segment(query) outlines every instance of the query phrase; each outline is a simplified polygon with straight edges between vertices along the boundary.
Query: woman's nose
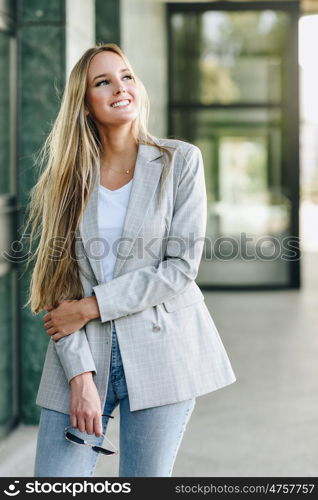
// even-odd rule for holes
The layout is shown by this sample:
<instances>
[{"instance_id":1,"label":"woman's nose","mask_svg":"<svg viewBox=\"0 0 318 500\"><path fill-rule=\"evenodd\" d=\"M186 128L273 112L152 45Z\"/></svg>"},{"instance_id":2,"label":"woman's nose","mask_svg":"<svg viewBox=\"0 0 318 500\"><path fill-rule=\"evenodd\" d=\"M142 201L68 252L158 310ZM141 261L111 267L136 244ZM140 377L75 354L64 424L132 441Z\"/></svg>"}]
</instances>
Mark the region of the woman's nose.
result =
<instances>
[{"instance_id":1,"label":"woman's nose","mask_svg":"<svg viewBox=\"0 0 318 500\"><path fill-rule=\"evenodd\" d=\"M119 92L121 93L125 93L126 91L126 89L125 88L121 86L121 87L118 88L115 92L115 94L118 94Z\"/></svg>"}]
</instances>

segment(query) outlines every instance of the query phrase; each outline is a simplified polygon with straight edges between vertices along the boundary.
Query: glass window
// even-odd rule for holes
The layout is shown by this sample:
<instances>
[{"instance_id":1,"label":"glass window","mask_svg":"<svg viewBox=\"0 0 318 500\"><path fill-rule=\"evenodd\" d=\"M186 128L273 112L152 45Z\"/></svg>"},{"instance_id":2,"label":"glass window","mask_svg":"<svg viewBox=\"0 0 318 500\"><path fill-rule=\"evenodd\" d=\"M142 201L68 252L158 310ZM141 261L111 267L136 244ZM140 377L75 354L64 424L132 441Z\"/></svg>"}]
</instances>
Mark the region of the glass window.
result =
<instances>
[{"instance_id":1,"label":"glass window","mask_svg":"<svg viewBox=\"0 0 318 500\"><path fill-rule=\"evenodd\" d=\"M296 235L292 228L292 176L297 173L289 158L292 145L288 130L289 110L293 108L289 84L291 54L290 45L292 24L289 12L280 10L254 10L250 7L236 12L234 2L231 9L220 11L202 6L183 12L181 6L171 10L170 37L171 42L170 59L171 78L170 85L170 136L194 143L201 149L204 161L208 203L208 216L205 248L197 279L199 285L220 286L289 286L291 279L290 259L295 255L290 248Z\"/></svg>"},{"instance_id":2,"label":"glass window","mask_svg":"<svg viewBox=\"0 0 318 500\"><path fill-rule=\"evenodd\" d=\"M206 104L219 103L226 104L240 102L275 103L282 99L282 74L284 59L288 46L288 17L283 11L266 11L226 12L210 11L199 13L177 13L172 16L172 98L175 103L181 102Z\"/></svg>"}]
</instances>

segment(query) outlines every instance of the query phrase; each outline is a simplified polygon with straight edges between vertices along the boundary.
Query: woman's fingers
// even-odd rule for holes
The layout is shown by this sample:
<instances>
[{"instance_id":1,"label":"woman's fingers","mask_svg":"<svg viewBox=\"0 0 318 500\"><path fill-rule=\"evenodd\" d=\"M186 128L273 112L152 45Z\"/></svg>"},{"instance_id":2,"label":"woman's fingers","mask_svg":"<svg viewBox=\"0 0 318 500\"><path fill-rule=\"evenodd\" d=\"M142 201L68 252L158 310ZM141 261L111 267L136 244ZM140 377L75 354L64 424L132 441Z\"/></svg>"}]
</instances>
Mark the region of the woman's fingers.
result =
<instances>
[{"instance_id":1,"label":"woman's fingers","mask_svg":"<svg viewBox=\"0 0 318 500\"><path fill-rule=\"evenodd\" d=\"M101 416L100 414L93 417L88 417L84 418L83 416L71 417L71 423L72 427L78 428L80 432L85 432L90 435L95 434L99 438L102 434L102 423Z\"/></svg>"},{"instance_id":2,"label":"woman's fingers","mask_svg":"<svg viewBox=\"0 0 318 500\"><path fill-rule=\"evenodd\" d=\"M99 437L101 436L103 431L102 426L102 420L101 415L96 415L94 419L94 432L97 437Z\"/></svg>"},{"instance_id":3,"label":"woman's fingers","mask_svg":"<svg viewBox=\"0 0 318 500\"><path fill-rule=\"evenodd\" d=\"M78 414L77 418L77 422L79 431L81 432L85 432L86 429L85 424L85 420L83 416L79 416Z\"/></svg>"},{"instance_id":4,"label":"woman's fingers","mask_svg":"<svg viewBox=\"0 0 318 500\"><path fill-rule=\"evenodd\" d=\"M53 323L51 319L50 321L48 321L44 323L44 327L47 329L53 327Z\"/></svg>"},{"instance_id":5,"label":"woman's fingers","mask_svg":"<svg viewBox=\"0 0 318 500\"><path fill-rule=\"evenodd\" d=\"M62 336L58 333L55 334L51 336L51 337L54 342L56 342L62 338L64 337Z\"/></svg>"},{"instance_id":6,"label":"woman's fingers","mask_svg":"<svg viewBox=\"0 0 318 500\"><path fill-rule=\"evenodd\" d=\"M83 417L77 416L77 420L78 428L81 432L85 432L90 435L94 434L98 437L100 437L101 436L103 432L102 427L102 422L101 415L99 414L94 417L90 416L85 418Z\"/></svg>"},{"instance_id":7,"label":"woman's fingers","mask_svg":"<svg viewBox=\"0 0 318 500\"><path fill-rule=\"evenodd\" d=\"M76 414L71 414L70 417L70 424L73 428L77 428L77 418Z\"/></svg>"},{"instance_id":8,"label":"woman's fingers","mask_svg":"<svg viewBox=\"0 0 318 500\"><path fill-rule=\"evenodd\" d=\"M88 417L85 419L86 425L86 433L90 435L93 434L93 430L94 424L93 426L94 422L93 417Z\"/></svg>"},{"instance_id":9,"label":"woman's fingers","mask_svg":"<svg viewBox=\"0 0 318 500\"><path fill-rule=\"evenodd\" d=\"M85 429L86 433L90 435L94 434L98 437L102 435L102 428L101 413L98 414L94 416L90 416L85 418Z\"/></svg>"},{"instance_id":10,"label":"woman's fingers","mask_svg":"<svg viewBox=\"0 0 318 500\"><path fill-rule=\"evenodd\" d=\"M53 328L49 328L47 331L47 334L50 335L54 335L55 333L59 333L58 332L57 328L51 327Z\"/></svg>"}]
</instances>

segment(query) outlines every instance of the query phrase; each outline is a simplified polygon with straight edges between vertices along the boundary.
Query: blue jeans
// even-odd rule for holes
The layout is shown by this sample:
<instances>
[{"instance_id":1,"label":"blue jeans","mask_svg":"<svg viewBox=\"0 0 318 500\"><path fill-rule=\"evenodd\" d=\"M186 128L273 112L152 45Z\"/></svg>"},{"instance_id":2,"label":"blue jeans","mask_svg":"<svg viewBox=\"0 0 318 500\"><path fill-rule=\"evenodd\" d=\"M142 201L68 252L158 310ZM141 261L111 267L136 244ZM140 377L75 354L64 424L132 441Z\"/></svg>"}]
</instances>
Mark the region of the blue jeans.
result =
<instances>
[{"instance_id":1,"label":"blue jeans","mask_svg":"<svg viewBox=\"0 0 318 500\"><path fill-rule=\"evenodd\" d=\"M120 405L119 477L167 477L171 476L175 459L187 425L195 405L195 398L171 404L143 409L131 412L129 406L129 401L124 371L114 323L113 322L112 339L112 347L109 382L103 414L111 414L119 403ZM64 428L70 425L70 416L66 414L45 408L41 408L34 471L34 477L89 477L93 476L99 454L93 451L91 447L75 445L64 438ZM80 436L91 444L102 446L104 438L82 432L73 427L72 432ZM102 416L103 431L105 435L109 417ZM102 455L102 459L106 461L113 458ZM105 463L105 473L108 468Z\"/></svg>"}]
</instances>

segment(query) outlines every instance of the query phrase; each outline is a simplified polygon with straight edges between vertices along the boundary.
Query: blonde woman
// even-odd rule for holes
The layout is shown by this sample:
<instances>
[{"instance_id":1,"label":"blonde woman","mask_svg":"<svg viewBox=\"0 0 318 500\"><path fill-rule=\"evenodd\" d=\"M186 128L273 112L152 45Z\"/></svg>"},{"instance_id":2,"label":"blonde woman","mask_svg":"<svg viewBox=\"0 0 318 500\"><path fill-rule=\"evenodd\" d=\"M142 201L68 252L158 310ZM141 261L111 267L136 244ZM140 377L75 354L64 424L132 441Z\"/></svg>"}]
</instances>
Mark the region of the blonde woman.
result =
<instances>
[{"instance_id":1,"label":"blonde woman","mask_svg":"<svg viewBox=\"0 0 318 500\"><path fill-rule=\"evenodd\" d=\"M33 257L35 261L28 304L35 315L44 310L43 325L50 338L36 401L41 408L34 473L34 477L92 476L98 456L119 451L119 477L151 476L171 476L175 459L186 427L195 405L195 398L233 383L236 379L224 347L195 280L202 255L206 227L207 205L203 160L199 147L181 140L156 138L147 131L149 103L145 88L117 44L104 44L87 50L74 67L68 80L58 115L43 148L41 164L45 166L32 192L28 224L32 221L30 247L36 233L39 238ZM120 408L120 444L111 444L105 435L109 418L118 404Z\"/></svg>"}]
</instances>

